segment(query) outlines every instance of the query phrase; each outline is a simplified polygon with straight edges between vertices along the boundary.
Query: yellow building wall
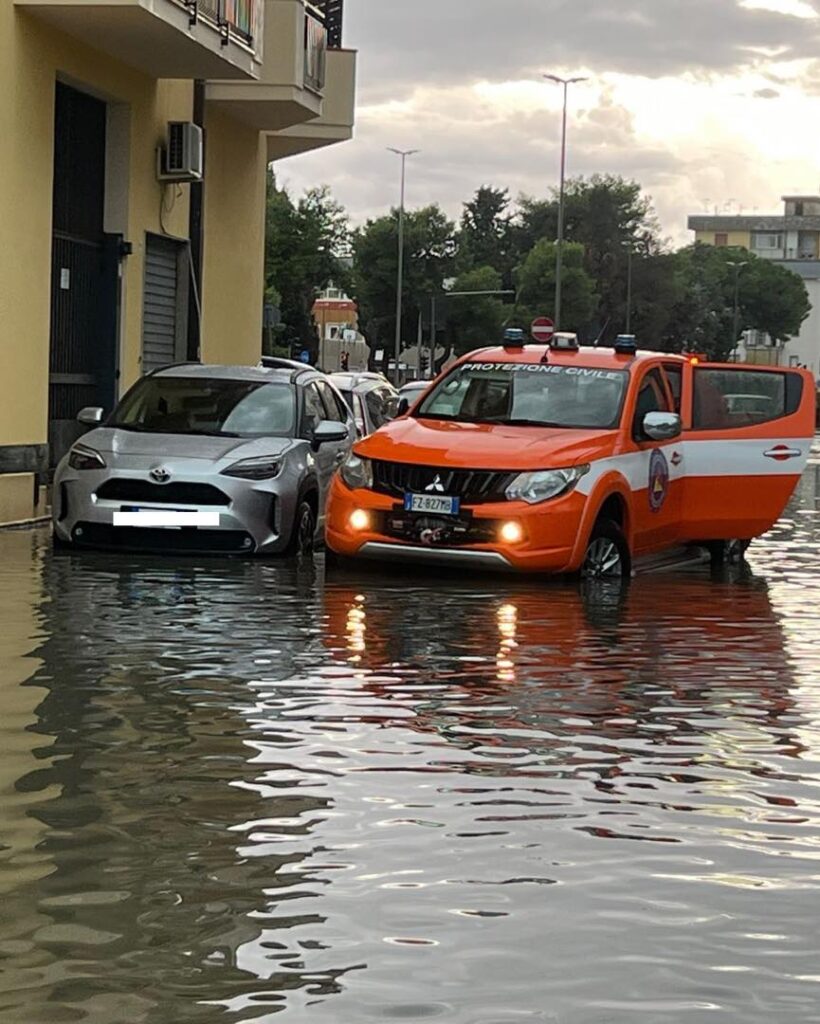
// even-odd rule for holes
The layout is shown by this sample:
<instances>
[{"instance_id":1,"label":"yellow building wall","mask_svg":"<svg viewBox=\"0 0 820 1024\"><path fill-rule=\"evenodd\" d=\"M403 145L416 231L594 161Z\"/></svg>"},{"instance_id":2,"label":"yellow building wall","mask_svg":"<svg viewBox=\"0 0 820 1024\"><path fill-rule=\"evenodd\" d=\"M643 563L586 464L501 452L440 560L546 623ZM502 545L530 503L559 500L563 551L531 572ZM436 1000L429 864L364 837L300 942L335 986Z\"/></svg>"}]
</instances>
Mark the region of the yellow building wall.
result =
<instances>
[{"instance_id":1,"label":"yellow building wall","mask_svg":"<svg viewBox=\"0 0 820 1024\"><path fill-rule=\"evenodd\" d=\"M206 109L206 178L204 192L203 326L201 358L203 362L254 365L261 357L264 274L266 145L260 133L214 108Z\"/></svg>"},{"instance_id":2,"label":"yellow building wall","mask_svg":"<svg viewBox=\"0 0 820 1024\"><path fill-rule=\"evenodd\" d=\"M123 196L105 230L121 231L134 246L134 254L123 262L122 322L120 343L121 391L138 376L141 343L142 289L146 231L160 232L161 187L155 179L155 148L164 137L168 119L191 119L193 83L182 81L156 81L18 11L8 0L0 5L0 275L0 354L3 370L0 380L0 445L42 444L47 441L51 268L54 110L55 82L60 79L116 106L110 108L117 120L116 143L124 142L113 182ZM24 487L0 474L1 522L32 516L32 499L12 500L11 492L33 494L33 482ZM163 219L168 232L184 238L188 225L188 199L186 187Z\"/></svg>"},{"instance_id":3,"label":"yellow building wall","mask_svg":"<svg viewBox=\"0 0 820 1024\"><path fill-rule=\"evenodd\" d=\"M740 247L748 249L751 247L751 236L749 231L737 231L735 232L718 232L721 234L728 234L727 245L731 247ZM696 242L708 245L715 245L716 231L696 231Z\"/></svg>"}]
</instances>

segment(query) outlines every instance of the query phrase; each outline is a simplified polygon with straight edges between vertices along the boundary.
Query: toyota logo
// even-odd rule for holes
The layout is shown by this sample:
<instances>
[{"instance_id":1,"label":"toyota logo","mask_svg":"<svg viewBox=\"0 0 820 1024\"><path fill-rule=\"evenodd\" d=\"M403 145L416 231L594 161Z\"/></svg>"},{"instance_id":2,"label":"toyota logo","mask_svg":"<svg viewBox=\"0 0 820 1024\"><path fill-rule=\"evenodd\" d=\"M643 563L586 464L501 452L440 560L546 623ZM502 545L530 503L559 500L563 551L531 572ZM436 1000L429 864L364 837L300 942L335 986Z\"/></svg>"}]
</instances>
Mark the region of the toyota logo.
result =
<instances>
[{"instance_id":1,"label":"toyota logo","mask_svg":"<svg viewBox=\"0 0 820 1024\"><path fill-rule=\"evenodd\" d=\"M163 484L169 482L171 475L169 471L163 467L158 467L150 470L149 474L150 478L157 483Z\"/></svg>"}]
</instances>

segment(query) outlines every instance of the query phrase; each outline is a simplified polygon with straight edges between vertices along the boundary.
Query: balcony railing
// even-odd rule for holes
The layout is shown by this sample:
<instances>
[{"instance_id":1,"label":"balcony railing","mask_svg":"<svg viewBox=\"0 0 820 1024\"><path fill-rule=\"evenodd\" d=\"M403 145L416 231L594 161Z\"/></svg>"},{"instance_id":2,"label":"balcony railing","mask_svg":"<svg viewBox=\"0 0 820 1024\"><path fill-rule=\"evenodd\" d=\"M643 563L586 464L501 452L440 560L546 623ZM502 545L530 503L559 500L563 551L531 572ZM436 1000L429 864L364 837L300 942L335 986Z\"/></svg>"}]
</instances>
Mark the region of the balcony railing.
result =
<instances>
[{"instance_id":1,"label":"balcony railing","mask_svg":"<svg viewBox=\"0 0 820 1024\"><path fill-rule=\"evenodd\" d=\"M263 0L184 0L186 6L190 11L192 23L201 17L215 24L222 34L223 43L227 45L232 35L250 45L259 38Z\"/></svg>"},{"instance_id":2,"label":"balcony railing","mask_svg":"<svg viewBox=\"0 0 820 1024\"><path fill-rule=\"evenodd\" d=\"M342 49L343 6L344 0L312 0L312 5L320 10L327 32L327 43L329 49Z\"/></svg>"},{"instance_id":3,"label":"balcony railing","mask_svg":"<svg viewBox=\"0 0 820 1024\"><path fill-rule=\"evenodd\" d=\"M304 86L316 92L322 92L325 86L328 39L323 12L311 4L307 4L305 15L304 66Z\"/></svg>"}]
</instances>

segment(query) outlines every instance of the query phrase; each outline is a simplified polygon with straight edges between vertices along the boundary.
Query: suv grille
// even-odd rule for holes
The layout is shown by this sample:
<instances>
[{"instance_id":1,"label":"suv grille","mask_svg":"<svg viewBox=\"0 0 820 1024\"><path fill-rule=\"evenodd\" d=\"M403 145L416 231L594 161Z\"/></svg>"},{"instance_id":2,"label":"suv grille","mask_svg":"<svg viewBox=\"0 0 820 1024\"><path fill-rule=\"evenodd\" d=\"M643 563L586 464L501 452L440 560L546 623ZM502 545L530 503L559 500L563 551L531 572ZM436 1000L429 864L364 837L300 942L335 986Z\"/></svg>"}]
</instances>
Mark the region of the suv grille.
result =
<instances>
[{"instance_id":1,"label":"suv grille","mask_svg":"<svg viewBox=\"0 0 820 1024\"><path fill-rule=\"evenodd\" d=\"M180 482L159 485L135 479L113 478L104 482L97 490L97 498L104 500L197 506L204 505L214 505L227 506L230 502L229 496L211 484Z\"/></svg>"},{"instance_id":2,"label":"suv grille","mask_svg":"<svg viewBox=\"0 0 820 1024\"><path fill-rule=\"evenodd\" d=\"M379 461L373 461L374 491L402 499L406 493L426 493L428 487L438 479L444 491L429 492L460 497L466 504L479 504L505 500L505 491L518 474L513 472L459 469L450 469L446 467L434 467Z\"/></svg>"}]
</instances>

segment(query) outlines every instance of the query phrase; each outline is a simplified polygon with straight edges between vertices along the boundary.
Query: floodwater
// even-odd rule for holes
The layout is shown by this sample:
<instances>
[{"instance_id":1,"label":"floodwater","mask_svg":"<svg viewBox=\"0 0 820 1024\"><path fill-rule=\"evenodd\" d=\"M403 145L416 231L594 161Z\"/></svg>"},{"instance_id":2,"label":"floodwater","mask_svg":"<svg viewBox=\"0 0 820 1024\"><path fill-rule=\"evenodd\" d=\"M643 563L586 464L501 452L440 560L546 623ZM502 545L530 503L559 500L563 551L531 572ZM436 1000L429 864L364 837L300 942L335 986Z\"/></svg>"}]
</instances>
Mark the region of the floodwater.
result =
<instances>
[{"instance_id":1,"label":"floodwater","mask_svg":"<svg viewBox=\"0 0 820 1024\"><path fill-rule=\"evenodd\" d=\"M708 1024L811 1024L820 1012L820 449L791 508L771 537L751 549L748 569L713 578L707 569L637 579L625 595L582 596L575 588L499 580L325 576L323 566L76 555L52 557L46 531L0 534L0 1016L1 1024L141 1024L441 1021L450 1024Z\"/></svg>"}]
</instances>

